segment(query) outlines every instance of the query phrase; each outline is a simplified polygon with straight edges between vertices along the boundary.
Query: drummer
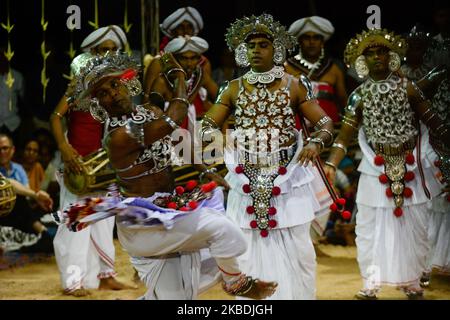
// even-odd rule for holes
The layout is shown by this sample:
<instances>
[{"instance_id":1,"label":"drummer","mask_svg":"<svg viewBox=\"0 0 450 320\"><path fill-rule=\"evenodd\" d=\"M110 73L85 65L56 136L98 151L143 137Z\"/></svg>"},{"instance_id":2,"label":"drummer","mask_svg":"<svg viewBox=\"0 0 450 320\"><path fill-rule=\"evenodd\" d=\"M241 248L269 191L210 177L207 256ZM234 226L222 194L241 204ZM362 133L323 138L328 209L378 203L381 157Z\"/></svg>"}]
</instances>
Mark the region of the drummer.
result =
<instances>
[{"instance_id":1,"label":"drummer","mask_svg":"<svg viewBox=\"0 0 450 320\"><path fill-rule=\"evenodd\" d=\"M54 240L55 255L61 278L61 284L65 294L77 296L84 296L90 293L87 289L95 289L118 290L129 288L114 277L118 274L114 270L115 252L113 240L114 217L103 221L78 233L72 233L63 226L59 227ZM82 173L82 158L100 149L104 126L90 115L89 106L79 105L67 101L71 91L70 87L55 109L50 119L51 127L59 148L64 164L64 170L68 170L74 174ZM100 28L88 35L82 43L81 48L84 52L73 60L71 66L72 71L75 76L83 64L95 55L103 55L108 51L113 52L124 48L127 42L126 36L122 29L115 25ZM95 192L77 195L69 191L65 185L63 175L59 173L60 193L60 206L62 210L80 198L104 194L105 190L99 190ZM63 127L63 117L67 120L67 130L65 135Z\"/></svg>"}]
</instances>

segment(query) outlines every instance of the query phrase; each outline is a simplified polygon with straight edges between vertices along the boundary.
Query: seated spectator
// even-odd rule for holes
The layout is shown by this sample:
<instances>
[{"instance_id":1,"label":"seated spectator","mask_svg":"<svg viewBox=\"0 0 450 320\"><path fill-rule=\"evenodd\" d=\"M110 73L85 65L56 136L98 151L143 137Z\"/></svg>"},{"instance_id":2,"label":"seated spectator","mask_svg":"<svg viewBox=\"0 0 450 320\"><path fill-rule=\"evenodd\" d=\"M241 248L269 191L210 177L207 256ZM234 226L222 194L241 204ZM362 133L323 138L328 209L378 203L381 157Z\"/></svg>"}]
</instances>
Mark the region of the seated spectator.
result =
<instances>
[{"instance_id":1,"label":"seated spectator","mask_svg":"<svg viewBox=\"0 0 450 320\"><path fill-rule=\"evenodd\" d=\"M11 239L16 239L16 234L34 234L40 236L37 246L41 252L52 252L53 249L52 240L45 226L40 220L40 213L36 210L32 209L27 199L28 198L35 200L40 207L46 211L51 211L53 204L52 200L46 192L39 190L37 192L29 188L28 179L27 175L23 167L19 164L11 161L15 151L15 148L12 140L7 134L0 134L0 173L5 177L9 179L15 188L17 193L16 202L13 210L7 215L0 218L0 224L3 233L6 226L6 234L0 234L0 238L7 236Z\"/></svg>"},{"instance_id":2,"label":"seated spectator","mask_svg":"<svg viewBox=\"0 0 450 320\"><path fill-rule=\"evenodd\" d=\"M44 179L44 170L42 166L38 160L39 152L39 145L37 141L33 138L27 140L22 156L21 163L27 174L29 183L29 187L36 192L40 190L40 186Z\"/></svg>"}]
</instances>

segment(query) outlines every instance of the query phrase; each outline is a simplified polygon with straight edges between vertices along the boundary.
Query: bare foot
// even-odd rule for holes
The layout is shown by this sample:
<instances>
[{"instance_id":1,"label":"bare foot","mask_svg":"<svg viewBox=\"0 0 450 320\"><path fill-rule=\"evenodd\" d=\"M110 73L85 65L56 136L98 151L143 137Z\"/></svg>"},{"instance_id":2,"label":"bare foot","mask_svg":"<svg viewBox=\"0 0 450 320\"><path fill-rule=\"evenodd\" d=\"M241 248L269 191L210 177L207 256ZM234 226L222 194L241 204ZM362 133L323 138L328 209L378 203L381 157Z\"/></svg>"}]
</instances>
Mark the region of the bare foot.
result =
<instances>
[{"instance_id":1,"label":"bare foot","mask_svg":"<svg viewBox=\"0 0 450 320\"><path fill-rule=\"evenodd\" d=\"M241 275L238 280L230 284L223 282L222 285L224 291L231 295L245 297L258 300L266 298L271 296L275 291L278 285L276 282L267 282L261 281L245 275Z\"/></svg>"},{"instance_id":2,"label":"bare foot","mask_svg":"<svg viewBox=\"0 0 450 320\"><path fill-rule=\"evenodd\" d=\"M76 297L84 297L92 294L91 293L89 290L88 290L84 288L80 288L69 292L64 292L65 295L68 295Z\"/></svg>"},{"instance_id":3,"label":"bare foot","mask_svg":"<svg viewBox=\"0 0 450 320\"><path fill-rule=\"evenodd\" d=\"M120 282L113 277L107 277L109 278L104 278L100 280L99 290L122 290L133 289L137 289L137 287L135 286L126 285L126 284Z\"/></svg>"},{"instance_id":4,"label":"bare foot","mask_svg":"<svg viewBox=\"0 0 450 320\"><path fill-rule=\"evenodd\" d=\"M266 282L258 280L252 280L254 281L252 286L250 290L246 293L241 295L241 296L257 300L264 299L271 296L275 293L278 283L276 282Z\"/></svg>"}]
</instances>

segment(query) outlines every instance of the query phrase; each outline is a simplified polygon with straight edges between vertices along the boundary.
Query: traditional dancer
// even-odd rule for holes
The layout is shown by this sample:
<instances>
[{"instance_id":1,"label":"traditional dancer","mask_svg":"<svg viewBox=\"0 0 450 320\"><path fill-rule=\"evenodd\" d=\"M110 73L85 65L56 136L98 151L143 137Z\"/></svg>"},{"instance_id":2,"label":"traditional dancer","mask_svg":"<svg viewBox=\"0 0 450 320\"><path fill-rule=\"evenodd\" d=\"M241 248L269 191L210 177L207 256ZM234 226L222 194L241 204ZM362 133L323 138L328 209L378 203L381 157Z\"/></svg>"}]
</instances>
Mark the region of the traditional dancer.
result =
<instances>
[{"instance_id":1,"label":"traditional dancer","mask_svg":"<svg viewBox=\"0 0 450 320\"><path fill-rule=\"evenodd\" d=\"M317 16L313 16L300 19L296 21L290 26L289 31L294 37L298 39L299 49L298 54L287 59L285 63L286 72L298 77L302 74L307 76L311 80L316 97L321 108L331 117L334 122L338 122L340 119L339 115L346 105L347 95L345 85L344 72L325 52L324 45L334 33L334 28L330 21L324 18Z\"/></svg>"},{"instance_id":2,"label":"traditional dancer","mask_svg":"<svg viewBox=\"0 0 450 320\"><path fill-rule=\"evenodd\" d=\"M239 260L244 271L264 278L276 280L279 284L278 290L272 297L276 299L314 299L316 263L314 250L310 236L310 225L315 212L324 207L328 208L327 191L308 164L319 155L325 145L332 142L332 121L313 99L311 85L306 78L301 83L291 75L285 74L283 67L287 51L295 46L295 40L271 15L245 17L233 23L226 34L227 44L234 51L237 64L252 69L242 77L231 81L221 92L216 102L204 117L202 129L204 140L215 129L219 128L231 113L236 117L235 130L231 137L238 142L237 155L233 150L234 142L230 143L225 153L225 162L229 170L226 179L231 188L227 199L227 214L241 229L248 245L247 251ZM306 117L318 130L304 147L302 138L295 128L295 114Z\"/></svg>"},{"instance_id":3,"label":"traditional dancer","mask_svg":"<svg viewBox=\"0 0 450 320\"><path fill-rule=\"evenodd\" d=\"M196 37L203 28L203 20L198 10L192 7L183 7L178 9L167 17L160 26L161 31L165 36L161 44L160 49L161 51L165 51L167 45L170 41L179 37ZM145 71L144 90L144 102L148 102L149 96L155 80L160 76L161 70L159 61L160 57L158 54L151 61ZM203 73L208 75L210 78L212 75L212 69L209 60L203 54L197 62L197 63L201 68ZM206 86L208 96L213 100L216 98L217 91L217 87ZM201 100L195 103L201 104Z\"/></svg>"},{"instance_id":4,"label":"traditional dancer","mask_svg":"<svg viewBox=\"0 0 450 320\"><path fill-rule=\"evenodd\" d=\"M345 52L346 64L353 65L361 78L369 78L355 90L350 97L340 132L334 143L325 169L333 181L336 168L346 153L346 147L359 129L358 139L364 157L358 169L361 173L356 200L358 211L356 218L356 240L359 266L363 281L363 287L356 296L359 299L375 299L382 285L393 285L401 288L410 299L423 298L423 291L419 285L419 279L424 267L428 250L427 231L429 216L429 200L440 192L441 187L433 175L431 155L433 151L428 141L428 135L433 136L448 145L450 135L443 123L430 108L417 84L399 75L400 62L405 52L407 45L404 39L384 29L374 29L360 33L348 43ZM431 131L419 123L417 119L421 120Z\"/></svg>"},{"instance_id":5,"label":"traditional dancer","mask_svg":"<svg viewBox=\"0 0 450 320\"><path fill-rule=\"evenodd\" d=\"M129 288L115 279L116 274L114 270L115 250L113 240L114 219L112 218L101 222L78 233L69 232L64 226L60 226L54 239L55 255L61 278L61 283L65 293L77 296L84 296L90 293L87 289L111 289L116 290ZM100 149L103 132L103 125L94 119L91 115L88 108L74 103L68 99L70 94L70 87L55 109L50 120L53 133L58 144L64 164L64 170L69 170L76 173L82 173L80 158ZM71 69L75 76L88 60L94 56L116 51L124 48L127 41L125 34L118 26L113 25L97 29L85 38L80 48L85 52L75 58L71 65ZM72 193L66 188L62 173L58 175L60 187L60 207L64 209L81 197ZM67 118L67 134L64 133L63 124L63 118ZM105 194L100 189L96 194Z\"/></svg>"},{"instance_id":6,"label":"traditional dancer","mask_svg":"<svg viewBox=\"0 0 450 320\"><path fill-rule=\"evenodd\" d=\"M136 79L137 65L126 55L115 54L92 59L79 75L77 88L79 103L89 103L94 117L106 122L106 133L103 143L112 165L116 172L121 195L128 198L117 204L113 209L121 209L128 206L141 207L125 211L118 215L117 225L119 239L123 247L131 255L131 261L148 288L145 299L196 299L199 283L200 259L199 249L209 248L212 256L216 259L224 280L224 288L228 293L258 299L271 295L276 287L276 283L258 281L241 273L236 258L245 251L246 246L240 230L218 209L223 209L221 191L216 189L212 199L200 202L196 211L190 214L187 210L197 208L191 203L192 199L185 199L183 208L168 212L151 202L162 193L172 192L174 185L171 169L171 161L174 152L170 135L180 124L186 116L189 102L186 98L185 73L170 54L161 58L163 71L173 84L174 92L173 97L166 112L153 105L135 106L132 102L131 96L139 94L141 90L139 81ZM153 216L158 216L160 220L165 221L163 225L144 226L138 221L148 221ZM226 184L220 176L209 173L209 177ZM125 219L126 214L134 216L134 220ZM181 194L185 191L178 188L176 193ZM69 217L74 211L68 210ZM147 214L148 219L141 217Z\"/></svg>"}]
</instances>

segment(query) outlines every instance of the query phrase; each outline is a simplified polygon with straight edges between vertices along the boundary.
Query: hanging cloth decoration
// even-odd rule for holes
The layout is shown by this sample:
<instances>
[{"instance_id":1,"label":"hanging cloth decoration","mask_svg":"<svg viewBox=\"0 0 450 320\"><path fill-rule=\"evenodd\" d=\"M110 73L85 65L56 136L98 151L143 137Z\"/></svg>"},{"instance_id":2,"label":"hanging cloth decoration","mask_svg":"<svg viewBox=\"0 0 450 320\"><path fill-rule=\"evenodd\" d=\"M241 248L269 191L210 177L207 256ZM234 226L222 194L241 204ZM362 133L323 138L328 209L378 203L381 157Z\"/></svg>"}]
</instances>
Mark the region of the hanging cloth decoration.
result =
<instances>
[{"instance_id":1,"label":"hanging cloth decoration","mask_svg":"<svg viewBox=\"0 0 450 320\"><path fill-rule=\"evenodd\" d=\"M128 34L133 24L131 23L130 25L128 22L128 0L125 0L124 20L123 27L128 39ZM124 48L125 52L127 52L131 57L131 49L130 49L128 41L127 41Z\"/></svg>"},{"instance_id":2,"label":"hanging cloth decoration","mask_svg":"<svg viewBox=\"0 0 450 320\"><path fill-rule=\"evenodd\" d=\"M46 51L46 40L45 35L48 25L48 21L45 21L45 0L41 0L41 25L43 33L43 40L41 46L41 53L43 61L43 67L41 71L41 83L43 90L43 102L45 105L46 99L46 92L48 84L50 80L47 76L46 71L46 62L48 58L51 53L51 51Z\"/></svg>"},{"instance_id":3,"label":"hanging cloth decoration","mask_svg":"<svg viewBox=\"0 0 450 320\"><path fill-rule=\"evenodd\" d=\"M12 51L11 46L11 41L10 35L12 30L14 26L10 24L10 1L8 0L7 3L7 24L1 23L2 28L6 30L8 34L8 46L7 50L4 54L7 59L8 63L8 73L5 82L6 86L7 85L9 92L9 103L8 103L10 112L12 109L12 91L15 79L14 78L12 72L11 65L11 61L14 55L14 51Z\"/></svg>"},{"instance_id":4,"label":"hanging cloth decoration","mask_svg":"<svg viewBox=\"0 0 450 320\"><path fill-rule=\"evenodd\" d=\"M98 11L98 0L95 0L94 17L94 21L88 21L89 25L91 25L95 30L99 28Z\"/></svg>"}]
</instances>

